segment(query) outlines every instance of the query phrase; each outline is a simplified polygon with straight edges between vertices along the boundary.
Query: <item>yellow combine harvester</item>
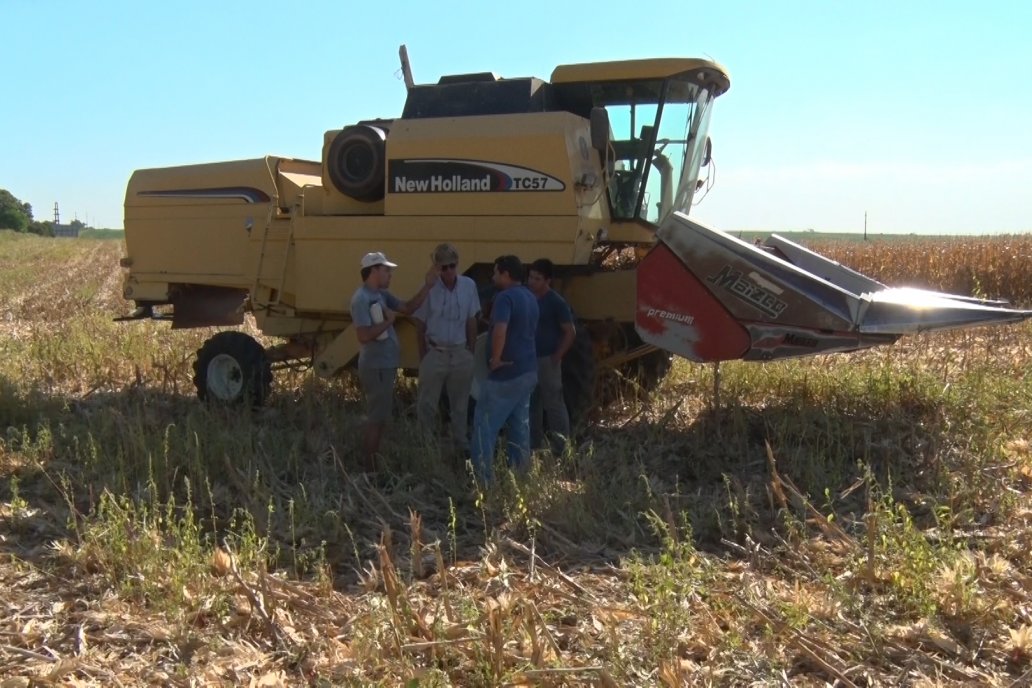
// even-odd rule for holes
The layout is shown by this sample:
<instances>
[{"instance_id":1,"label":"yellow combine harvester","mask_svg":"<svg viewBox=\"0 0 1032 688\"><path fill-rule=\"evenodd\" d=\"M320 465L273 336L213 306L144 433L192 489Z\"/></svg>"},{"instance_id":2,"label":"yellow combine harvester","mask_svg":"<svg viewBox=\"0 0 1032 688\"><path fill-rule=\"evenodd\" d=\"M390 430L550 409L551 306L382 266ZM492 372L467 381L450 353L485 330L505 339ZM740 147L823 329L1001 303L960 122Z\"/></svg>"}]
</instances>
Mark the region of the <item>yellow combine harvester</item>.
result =
<instances>
[{"instance_id":1,"label":"yellow combine harvester","mask_svg":"<svg viewBox=\"0 0 1032 688\"><path fill-rule=\"evenodd\" d=\"M200 397L262 402L270 389L273 366L311 364L318 375L332 376L356 361L358 344L348 311L350 296L359 283L359 257L379 249L400 265L392 287L400 294L414 292L421 283L431 250L442 241L457 246L468 275L488 294L493 260L503 254L552 259L558 269L556 285L580 319L579 338L564 364L565 391L573 414L598 402L593 388L599 371L615 371L647 388L663 377L673 352L700 361L740 358L759 360L854 349L893 341L906 332L1029 317L996 303L886 287L777 236L758 248L687 218L711 154L707 128L715 99L730 88L728 72L710 60L676 58L557 66L548 82L533 78L501 79L487 73L448 76L431 85L410 85L401 117L363 121L325 134L321 162L277 157L135 171L124 201L126 244L124 296L138 305L131 318L160 317L179 327L238 325L251 311L261 332L284 340L268 350L243 332L223 331L210 338L198 353L195 380ZM403 368L418 368L414 326L399 322Z\"/></svg>"}]
</instances>

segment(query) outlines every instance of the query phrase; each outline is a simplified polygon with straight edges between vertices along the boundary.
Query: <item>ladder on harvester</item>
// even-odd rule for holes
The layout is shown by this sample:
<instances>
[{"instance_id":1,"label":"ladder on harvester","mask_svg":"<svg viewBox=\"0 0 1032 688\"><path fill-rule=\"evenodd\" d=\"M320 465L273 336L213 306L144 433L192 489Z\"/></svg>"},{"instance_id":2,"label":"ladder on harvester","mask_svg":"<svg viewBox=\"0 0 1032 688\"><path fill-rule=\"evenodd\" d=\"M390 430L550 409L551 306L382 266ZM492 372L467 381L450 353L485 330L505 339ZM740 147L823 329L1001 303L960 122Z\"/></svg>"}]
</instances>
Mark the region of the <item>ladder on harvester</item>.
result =
<instances>
[{"instance_id":1,"label":"ladder on harvester","mask_svg":"<svg viewBox=\"0 0 1032 688\"><path fill-rule=\"evenodd\" d=\"M251 289L251 307L252 311L264 309L269 315L282 303L282 299L290 257L294 247L294 241L297 218L303 214L304 195L303 190L298 200L291 209L288 228L284 243L277 284L275 288L263 285L262 277L268 251L270 247L270 236L273 232L273 223L276 218L278 207L274 198L270 207L263 230L253 285ZM268 298L259 298L263 288L268 290Z\"/></svg>"}]
</instances>

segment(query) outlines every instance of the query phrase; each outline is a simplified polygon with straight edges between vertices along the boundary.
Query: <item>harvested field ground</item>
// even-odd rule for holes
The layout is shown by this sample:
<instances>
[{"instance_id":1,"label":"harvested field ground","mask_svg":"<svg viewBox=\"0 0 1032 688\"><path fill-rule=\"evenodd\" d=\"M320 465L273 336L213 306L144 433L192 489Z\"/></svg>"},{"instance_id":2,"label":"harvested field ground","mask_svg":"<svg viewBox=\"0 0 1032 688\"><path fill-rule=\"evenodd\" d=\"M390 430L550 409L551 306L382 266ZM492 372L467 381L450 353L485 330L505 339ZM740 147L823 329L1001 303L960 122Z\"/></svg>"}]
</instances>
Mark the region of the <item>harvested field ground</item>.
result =
<instances>
[{"instance_id":1,"label":"harvested field ground","mask_svg":"<svg viewBox=\"0 0 1032 688\"><path fill-rule=\"evenodd\" d=\"M113 323L131 307L120 296L121 241L51 240L0 234L0 686L59 685L653 686L710 685L883 686L1030 685L1032 665L1032 325L916 336L880 350L788 362L722 365L719 406L713 396L713 368L680 361L649 403L617 403L566 457L540 457L529 480L500 479L487 493L476 490L466 472L415 431L409 410L391 434L385 472L373 475L356 470L360 404L352 381L322 381L306 373L278 373L270 403L261 410L206 408L195 399L191 379L193 353L212 331L173 331L156 322ZM883 281L1005 298L1032 307L1032 238L1000 237L978 240L830 243L815 248Z\"/></svg>"}]
</instances>

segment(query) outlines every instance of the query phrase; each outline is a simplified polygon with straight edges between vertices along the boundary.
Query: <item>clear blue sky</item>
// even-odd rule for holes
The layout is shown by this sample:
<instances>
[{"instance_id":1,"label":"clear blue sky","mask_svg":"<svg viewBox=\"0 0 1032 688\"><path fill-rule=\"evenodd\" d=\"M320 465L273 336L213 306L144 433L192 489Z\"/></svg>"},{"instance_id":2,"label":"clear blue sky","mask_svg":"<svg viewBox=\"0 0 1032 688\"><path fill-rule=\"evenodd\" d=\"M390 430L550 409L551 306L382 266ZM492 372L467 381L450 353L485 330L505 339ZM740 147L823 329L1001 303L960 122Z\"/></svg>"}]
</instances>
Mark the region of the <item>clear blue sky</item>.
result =
<instances>
[{"instance_id":1,"label":"clear blue sky","mask_svg":"<svg viewBox=\"0 0 1032 688\"><path fill-rule=\"evenodd\" d=\"M1032 3L1022 1L708 2L430 2L96 2L0 0L5 103L0 112L0 187L31 203L38 219L50 219L54 201L59 201L64 222L75 216L97 227L121 227L124 186L133 169L279 154L318 160L324 132L363 118L400 115L406 90L398 77L398 45L407 44L416 82L434 82L443 74L490 70L502 76L548 76L557 64L649 57L706 56L725 64L732 77L732 89L717 102L711 129L717 167L716 187L694 212L698 219L724 229L861 231L866 210L871 232L982 233L1032 231Z\"/></svg>"}]
</instances>

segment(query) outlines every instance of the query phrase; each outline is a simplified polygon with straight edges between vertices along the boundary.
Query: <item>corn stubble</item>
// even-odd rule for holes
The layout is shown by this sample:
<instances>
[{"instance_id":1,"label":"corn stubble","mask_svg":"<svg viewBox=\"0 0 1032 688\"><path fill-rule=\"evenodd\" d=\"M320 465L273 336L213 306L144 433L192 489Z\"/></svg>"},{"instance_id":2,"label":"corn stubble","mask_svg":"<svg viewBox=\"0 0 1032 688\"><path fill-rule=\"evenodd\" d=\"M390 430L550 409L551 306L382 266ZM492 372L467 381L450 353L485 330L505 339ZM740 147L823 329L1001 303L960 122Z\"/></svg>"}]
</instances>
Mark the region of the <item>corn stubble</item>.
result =
<instances>
[{"instance_id":1,"label":"corn stubble","mask_svg":"<svg viewBox=\"0 0 1032 688\"><path fill-rule=\"evenodd\" d=\"M1032 675L1032 436L1031 330L1027 325L913 337L891 347L845 356L721 367L721 406L714 407L712 368L680 362L650 402L621 402L565 457L543 457L524 481L505 475L488 491L472 489L469 475L403 417L392 434L381 475L358 472L360 404L354 383L280 372L268 407L260 410L205 408L192 395L191 356L210 331L171 331L159 323L111 323L128 306L119 298L118 241L50 241L0 233L0 584L5 591L0 626L0 685L105 684L648 686L715 685L1020 685ZM819 251L886 282L1002 298L1030 307L1032 238L830 242Z\"/></svg>"}]
</instances>

